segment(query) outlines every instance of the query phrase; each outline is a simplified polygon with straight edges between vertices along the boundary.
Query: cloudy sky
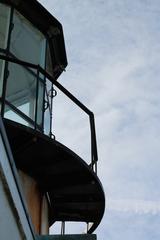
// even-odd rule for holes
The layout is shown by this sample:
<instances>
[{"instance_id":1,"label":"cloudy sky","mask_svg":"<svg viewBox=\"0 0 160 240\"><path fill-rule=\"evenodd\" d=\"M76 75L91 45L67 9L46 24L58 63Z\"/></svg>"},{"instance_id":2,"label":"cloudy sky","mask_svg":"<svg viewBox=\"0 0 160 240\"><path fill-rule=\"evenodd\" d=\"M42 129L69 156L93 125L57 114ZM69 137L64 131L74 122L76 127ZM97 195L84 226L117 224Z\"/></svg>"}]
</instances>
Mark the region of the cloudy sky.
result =
<instances>
[{"instance_id":1,"label":"cloudy sky","mask_svg":"<svg viewBox=\"0 0 160 240\"><path fill-rule=\"evenodd\" d=\"M115 240L139 239L144 240L158 240L160 236L159 226L160 222L160 117L160 0L50 0L39 0L63 25L69 66L59 80L67 88L95 113L99 156L99 163L98 168L99 176L103 184L106 196L106 211L102 222L96 231L98 239ZM87 161L89 152L88 125L87 118L59 93L55 105L56 116L55 123L55 131L57 138L76 151ZM63 133L61 131L63 125Z\"/></svg>"}]
</instances>

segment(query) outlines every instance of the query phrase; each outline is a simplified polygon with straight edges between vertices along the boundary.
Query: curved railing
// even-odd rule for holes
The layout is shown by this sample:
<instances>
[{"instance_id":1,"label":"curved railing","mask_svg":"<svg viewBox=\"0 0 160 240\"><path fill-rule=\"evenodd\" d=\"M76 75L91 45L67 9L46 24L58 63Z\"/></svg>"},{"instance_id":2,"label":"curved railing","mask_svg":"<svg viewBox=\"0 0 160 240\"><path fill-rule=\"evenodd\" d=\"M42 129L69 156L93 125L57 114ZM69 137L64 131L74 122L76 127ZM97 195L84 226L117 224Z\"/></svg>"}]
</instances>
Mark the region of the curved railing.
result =
<instances>
[{"instance_id":1,"label":"curved railing","mask_svg":"<svg viewBox=\"0 0 160 240\"><path fill-rule=\"evenodd\" d=\"M90 124L91 140L91 160L90 165L92 170L97 174L97 163L98 159L97 148L96 136L95 125L95 121L93 112L91 111L74 96L63 86L57 81L46 71L39 65L34 64L17 59L17 58L9 53L11 55L3 55L6 53L5 50L0 49L2 54L0 54L0 60L6 61L4 62L6 63L10 63L17 64L23 67L28 71L35 76L36 80L36 95L37 97L38 95L38 86L40 83L41 79L41 75L42 75L52 83L51 93L53 90L53 86L55 86L62 92L75 104L88 115ZM30 118L26 115L21 110L17 108L10 102L6 100L5 92L6 90L6 84L8 72L7 73L7 69L5 73L4 71L4 79L2 97L0 98L1 106L1 114L3 118L4 116L4 110L5 104L25 120L31 124L32 124L33 128L42 132L43 132L43 126L40 126L37 121L37 111L35 111L35 118L34 120ZM52 108L53 94L51 94L51 100L49 105L48 103L50 115L50 132L49 136L53 138L52 127ZM38 101L36 96L36 98L36 109L38 105ZM44 119L43 117L43 121L44 123ZM49 104L49 99L48 102Z\"/></svg>"}]
</instances>

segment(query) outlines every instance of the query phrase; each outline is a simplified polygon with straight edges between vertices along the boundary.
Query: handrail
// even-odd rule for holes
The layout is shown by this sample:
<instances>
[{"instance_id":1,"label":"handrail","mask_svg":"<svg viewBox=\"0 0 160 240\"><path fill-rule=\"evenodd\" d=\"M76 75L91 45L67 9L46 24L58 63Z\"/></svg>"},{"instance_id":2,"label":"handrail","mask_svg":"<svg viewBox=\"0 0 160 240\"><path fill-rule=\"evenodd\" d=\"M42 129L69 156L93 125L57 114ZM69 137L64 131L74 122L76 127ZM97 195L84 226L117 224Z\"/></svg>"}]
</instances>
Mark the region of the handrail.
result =
<instances>
[{"instance_id":1,"label":"handrail","mask_svg":"<svg viewBox=\"0 0 160 240\"><path fill-rule=\"evenodd\" d=\"M89 116L90 127L91 135L91 167L97 174L97 165L98 157L97 146L96 137L95 122L94 115L92 111L91 111L82 103L72 94L63 86L57 81L47 72L39 65L38 65L31 63L7 56L0 54L0 59L17 64L30 68L35 69L40 73L42 74L48 79L60 90L71 100Z\"/></svg>"}]
</instances>

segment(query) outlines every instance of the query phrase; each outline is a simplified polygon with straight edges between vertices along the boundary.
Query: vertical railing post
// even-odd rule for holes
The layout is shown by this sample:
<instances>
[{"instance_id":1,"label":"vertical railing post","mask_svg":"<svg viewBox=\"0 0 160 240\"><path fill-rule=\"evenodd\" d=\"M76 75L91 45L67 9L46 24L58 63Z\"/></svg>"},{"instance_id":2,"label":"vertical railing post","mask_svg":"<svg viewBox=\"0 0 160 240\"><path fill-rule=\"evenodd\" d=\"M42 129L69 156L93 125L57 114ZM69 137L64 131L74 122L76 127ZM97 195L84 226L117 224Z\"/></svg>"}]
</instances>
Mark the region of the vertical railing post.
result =
<instances>
[{"instance_id":1,"label":"vertical railing post","mask_svg":"<svg viewBox=\"0 0 160 240\"><path fill-rule=\"evenodd\" d=\"M62 221L61 226L61 235L64 235L65 233L65 223L66 222Z\"/></svg>"},{"instance_id":2,"label":"vertical railing post","mask_svg":"<svg viewBox=\"0 0 160 240\"><path fill-rule=\"evenodd\" d=\"M95 125L94 114L91 112L89 116L90 118L90 122L91 138L91 164L93 171L94 169L94 164L95 166L95 171L97 174L97 164L98 158L97 147L96 136Z\"/></svg>"}]
</instances>

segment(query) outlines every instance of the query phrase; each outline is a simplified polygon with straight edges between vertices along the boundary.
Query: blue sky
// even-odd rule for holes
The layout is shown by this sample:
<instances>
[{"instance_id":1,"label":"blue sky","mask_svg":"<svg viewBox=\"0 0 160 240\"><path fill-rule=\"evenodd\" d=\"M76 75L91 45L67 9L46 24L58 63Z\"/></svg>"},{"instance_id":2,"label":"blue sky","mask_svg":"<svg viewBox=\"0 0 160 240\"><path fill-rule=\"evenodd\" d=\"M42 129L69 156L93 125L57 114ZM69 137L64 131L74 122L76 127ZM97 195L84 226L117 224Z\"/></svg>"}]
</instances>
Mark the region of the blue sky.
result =
<instances>
[{"instance_id":1,"label":"blue sky","mask_svg":"<svg viewBox=\"0 0 160 240\"><path fill-rule=\"evenodd\" d=\"M58 80L86 105L95 112L99 155L99 176L103 184L106 196L106 211L102 222L96 232L99 239L115 240L136 239L147 240L160 238L160 182L160 159L160 78L160 0L154 0L57 0L43 0L39 1L63 24L69 66ZM69 105L65 105L65 99L59 94L57 98L57 105L61 103L61 108L55 107L56 115L60 115L55 120L57 138L76 151L85 159L89 154L88 144L89 140L87 136L89 132L86 122L86 118ZM76 118L71 118L71 114Z\"/></svg>"}]
</instances>

